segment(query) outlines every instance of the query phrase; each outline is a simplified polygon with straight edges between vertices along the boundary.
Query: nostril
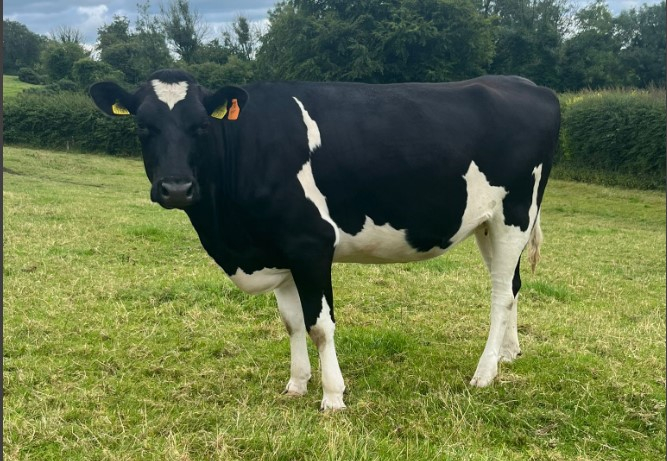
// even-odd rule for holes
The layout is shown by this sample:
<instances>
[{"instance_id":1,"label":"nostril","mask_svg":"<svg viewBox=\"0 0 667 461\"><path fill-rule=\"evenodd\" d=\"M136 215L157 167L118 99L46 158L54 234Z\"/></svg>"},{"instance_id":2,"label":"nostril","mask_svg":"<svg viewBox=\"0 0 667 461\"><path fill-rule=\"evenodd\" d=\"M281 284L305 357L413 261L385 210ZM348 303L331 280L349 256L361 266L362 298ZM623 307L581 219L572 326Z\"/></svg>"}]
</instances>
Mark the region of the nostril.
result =
<instances>
[{"instance_id":1,"label":"nostril","mask_svg":"<svg viewBox=\"0 0 667 461\"><path fill-rule=\"evenodd\" d=\"M194 190L194 185L191 183L190 183L186 191L186 197L188 198L192 198Z\"/></svg>"},{"instance_id":2,"label":"nostril","mask_svg":"<svg viewBox=\"0 0 667 461\"><path fill-rule=\"evenodd\" d=\"M167 197L170 195L169 190L165 185L164 183L161 183L159 187L159 191L161 196L166 198Z\"/></svg>"}]
</instances>

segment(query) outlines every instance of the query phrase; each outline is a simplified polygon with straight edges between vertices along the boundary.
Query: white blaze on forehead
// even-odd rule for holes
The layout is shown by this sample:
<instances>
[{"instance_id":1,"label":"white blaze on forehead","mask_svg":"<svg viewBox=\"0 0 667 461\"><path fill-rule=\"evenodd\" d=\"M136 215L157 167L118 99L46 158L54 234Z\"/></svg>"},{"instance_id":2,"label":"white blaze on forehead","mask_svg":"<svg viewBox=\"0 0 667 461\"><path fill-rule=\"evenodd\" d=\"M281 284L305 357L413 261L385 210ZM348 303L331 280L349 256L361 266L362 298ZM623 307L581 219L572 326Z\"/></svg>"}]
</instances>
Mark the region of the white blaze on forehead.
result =
<instances>
[{"instance_id":1,"label":"white blaze on forehead","mask_svg":"<svg viewBox=\"0 0 667 461\"><path fill-rule=\"evenodd\" d=\"M321 146L321 141L320 132L318 127L315 121L311 118L309 114L304 107L301 101L295 97L293 97L302 112L303 120L306 126L307 131L308 143L309 149L311 153L317 148Z\"/></svg>"},{"instance_id":2,"label":"white blaze on forehead","mask_svg":"<svg viewBox=\"0 0 667 461\"><path fill-rule=\"evenodd\" d=\"M151 83L158 99L168 105L169 109L172 110L176 103L186 98L188 87L188 83L184 81L173 83L168 83L155 79L151 81Z\"/></svg>"}]
</instances>

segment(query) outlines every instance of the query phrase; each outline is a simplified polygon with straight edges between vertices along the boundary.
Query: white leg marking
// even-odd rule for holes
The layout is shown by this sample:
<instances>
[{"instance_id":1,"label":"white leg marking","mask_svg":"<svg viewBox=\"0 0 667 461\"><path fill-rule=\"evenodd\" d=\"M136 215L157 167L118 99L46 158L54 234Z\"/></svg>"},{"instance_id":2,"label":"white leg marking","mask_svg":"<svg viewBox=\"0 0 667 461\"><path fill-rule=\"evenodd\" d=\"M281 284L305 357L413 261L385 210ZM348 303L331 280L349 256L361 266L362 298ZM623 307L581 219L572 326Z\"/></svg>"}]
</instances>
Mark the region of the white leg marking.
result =
<instances>
[{"instance_id":1,"label":"white leg marking","mask_svg":"<svg viewBox=\"0 0 667 461\"><path fill-rule=\"evenodd\" d=\"M514 299L512 309L510 312L506 330L500 350L500 361L510 363L519 356L521 352L519 344L517 324L517 318L518 292L517 295Z\"/></svg>"},{"instance_id":2,"label":"white leg marking","mask_svg":"<svg viewBox=\"0 0 667 461\"><path fill-rule=\"evenodd\" d=\"M535 179L532 197L532 201L529 211L529 225L525 232L518 227L505 225L501 205L500 212L488 222L489 233L490 263L490 269L492 286L491 303L491 325L486 345L470 384L479 387L483 387L489 385L497 375L498 361L505 355L518 354L517 313L517 302L512 291L512 281L515 268L524 249L530 237L530 232L537 216L537 195L542 169L541 164L532 171ZM482 239L482 245L487 246ZM478 235L478 244L481 237Z\"/></svg>"},{"instance_id":3,"label":"white leg marking","mask_svg":"<svg viewBox=\"0 0 667 461\"><path fill-rule=\"evenodd\" d=\"M330 308L323 295L322 302L322 310L315 325L310 330L310 335L317 347L319 352L320 364L322 377L323 397L321 404L321 410L335 410L345 408L343 400L343 393L345 389L344 382L337 358L334 341L335 324L331 319L330 312Z\"/></svg>"},{"instance_id":4,"label":"white leg marking","mask_svg":"<svg viewBox=\"0 0 667 461\"><path fill-rule=\"evenodd\" d=\"M279 311L290 337L290 349L291 359L290 378L284 391L286 395L298 396L306 394L308 382L311 376L311 368L307 348L306 338L307 334L301 305L299 295L293 280L290 275L289 280L274 290L278 305Z\"/></svg>"},{"instance_id":5,"label":"white leg marking","mask_svg":"<svg viewBox=\"0 0 667 461\"><path fill-rule=\"evenodd\" d=\"M176 103L186 98L188 87L188 83L184 81L173 83L166 83L156 79L153 79L151 83L158 99L168 105L169 109L172 110Z\"/></svg>"}]
</instances>

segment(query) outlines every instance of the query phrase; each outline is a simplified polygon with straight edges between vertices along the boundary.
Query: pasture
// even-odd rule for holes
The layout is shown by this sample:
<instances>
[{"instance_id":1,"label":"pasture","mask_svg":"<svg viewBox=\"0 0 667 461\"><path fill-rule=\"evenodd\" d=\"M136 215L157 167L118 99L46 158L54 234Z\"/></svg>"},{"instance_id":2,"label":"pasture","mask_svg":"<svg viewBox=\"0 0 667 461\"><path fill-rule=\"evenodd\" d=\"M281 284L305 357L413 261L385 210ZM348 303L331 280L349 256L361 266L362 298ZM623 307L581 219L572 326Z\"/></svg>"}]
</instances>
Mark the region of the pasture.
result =
<instances>
[{"instance_id":1,"label":"pasture","mask_svg":"<svg viewBox=\"0 0 667 461\"><path fill-rule=\"evenodd\" d=\"M164 210L149 202L149 186L140 160L5 147L3 165L4 320L3 325L3 455L6 460L205 460L376 460L399 459L422 460L544 460L662 460L665 456L665 194L554 181L547 188L541 221L545 237L541 262L534 275L525 267L519 305L519 332L523 354L513 365L502 365L498 381L488 388L474 389L468 386L488 333L490 284L473 238L439 258L421 263L382 266L338 265L334 267L338 355L348 389L345 412L319 413L320 382L314 346L309 344L314 373L307 396L297 399L280 395L289 376L289 343L272 295L248 296L236 289L204 252L184 213Z\"/></svg>"},{"instance_id":2,"label":"pasture","mask_svg":"<svg viewBox=\"0 0 667 461\"><path fill-rule=\"evenodd\" d=\"M17 76L3 75L3 99L8 98L12 98L20 93L24 90L30 88L36 88L40 86L27 83L20 81Z\"/></svg>"}]
</instances>

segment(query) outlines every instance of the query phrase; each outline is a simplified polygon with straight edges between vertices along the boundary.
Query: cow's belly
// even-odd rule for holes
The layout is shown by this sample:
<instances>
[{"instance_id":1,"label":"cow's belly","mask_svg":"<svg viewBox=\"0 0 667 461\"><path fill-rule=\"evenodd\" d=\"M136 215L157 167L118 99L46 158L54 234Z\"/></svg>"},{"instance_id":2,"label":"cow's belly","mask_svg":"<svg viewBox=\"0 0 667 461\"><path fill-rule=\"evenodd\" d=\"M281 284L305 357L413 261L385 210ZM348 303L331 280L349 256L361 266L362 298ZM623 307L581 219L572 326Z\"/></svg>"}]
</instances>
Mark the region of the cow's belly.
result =
<instances>
[{"instance_id":1,"label":"cow's belly","mask_svg":"<svg viewBox=\"0 0 667 461\"><path fill-rule=\"evenodd\" d=\"M290 271L286 269L265 268L260 270L255 271L248 274L238 267L237 271L229 277L235 284L239 288L243 291L250 294L259 294L268 292L273 290L282 284L290 275Z\"/></svg>"},{"instance_id":2,"label":"cow's belly","mask_svg":"<svg viewBox=\"0 0 667 461\"><path fill-rule=\"evenodd\" d=\"M339 240L334 253L334 262L371 263L392 263L416 261L429 259L443 254L446 250L438 246L428 251L418 251L410 245L406 238L406 231L393 228L388 223L380 226L376 225L371 218L367 217L361 231L354 235L349 234L339 229Z\"/></svg>"}]
</instances>

